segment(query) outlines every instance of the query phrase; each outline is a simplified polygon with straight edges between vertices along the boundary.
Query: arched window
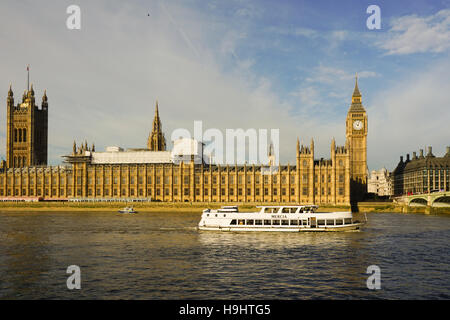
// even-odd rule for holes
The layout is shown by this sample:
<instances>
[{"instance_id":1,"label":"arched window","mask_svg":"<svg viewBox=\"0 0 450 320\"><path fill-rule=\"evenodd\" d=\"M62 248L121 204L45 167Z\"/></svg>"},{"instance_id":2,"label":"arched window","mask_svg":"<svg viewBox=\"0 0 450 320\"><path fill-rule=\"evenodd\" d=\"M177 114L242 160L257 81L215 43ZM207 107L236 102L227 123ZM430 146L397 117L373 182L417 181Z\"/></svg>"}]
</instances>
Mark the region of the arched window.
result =
<instances>
[{"instance_id":1,"label":"arched window","mask_svg":"<svg viewBox=\"0 0 450 320\"><path fill-rule=\"evenodd\" d=\"M14 142L17 142L18 136L18 134L17 129L14 129Z\"/></svg>"},{"instance_id":2,"label":"arched window","mask_svg":"<svg viewBox=\"0 0 450 320\"><path fill-rule=\"evenodd\" d=\"M26 167L27 165L26 158L24 155L23 160L23 166Z\"/></svg>"},{"instance_id":3,"label":"arched window","mask_svg":"<svg viewBox=\"0 0 450 320\"><path fill-rule=\"evenodd\" d=\"M17 157L14 157L14 167L17 167Z\"/></svg>"},{"instance_id":4,"label":"arched window","mask_svg":"<svg viewBox=\"0 0 450 320\"><path fill-rule=\"evenodd\" d=\"M27 130L25 127L23 130L23 142L26 142L27 140Z\"/></svg>"},{"instance_id":5,"label":"arched window","mask_svg":"<svg viewBox=\"0 0 450 320\"><path fill-rule=\"evenodd\" d=\"M22 162L21 161L22 159L19 155L18 160L18 167L22 167Z\"/></svg>"},{"instance_id":6,"label":"arched window","mask_svg":"<svg viewBox=\"0 0 450 320\"><path fill-rule=\"evenodd\" d=\"M22 129L18 129L18 136L19 134L18 142L22 142Z\"/></svg>"}]
</instances>

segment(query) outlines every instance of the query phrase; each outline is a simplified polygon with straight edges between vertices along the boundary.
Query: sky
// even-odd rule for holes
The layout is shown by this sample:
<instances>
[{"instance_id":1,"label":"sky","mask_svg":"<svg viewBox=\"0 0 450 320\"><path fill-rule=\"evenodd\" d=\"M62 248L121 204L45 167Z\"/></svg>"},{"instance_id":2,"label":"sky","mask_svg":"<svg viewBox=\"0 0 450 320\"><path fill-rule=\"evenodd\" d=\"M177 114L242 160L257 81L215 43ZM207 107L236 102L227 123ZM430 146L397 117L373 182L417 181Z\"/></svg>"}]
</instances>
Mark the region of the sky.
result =
<instances>
[{"instance_id":1,"label":"sky","mask_svg":"<svg viewBox=\"0 0 450 320\"><path fill-rule=\"evenodd\" d=\"M394 169L401 155L431 146L435 155L442 156L450 142L450 0L434 1L281 1L258 0L199 1L195 0L146 1L1 1L0 9L0 99L5 107L0 109L0 158L5 158L6 140L6 97L11 82L16 104L20 102L27 80L26 66L30 64L30 77L39 103L46 88L49 104L49 164L61 164L61 156L72 151L73 141L94 143L98 152L111 145L134 148L145 147L153 119L156 99L164 132L170 148L171 132L184 127L193 133L194 121L202 121L204 129L280 129L279 162L295 164L296 137L307 146L313 137L315 144L315 158L329 158L331 138L335 138L338 146L345 144L345 122L357 73L363 103L368 115L368 169ZM81 30L70 30L66 27L67 7L74 4L81 8ZM379 5L382 29L370 30L365 23L371 14L365 11L371 5Z\"/></svg>"}]
</instances>

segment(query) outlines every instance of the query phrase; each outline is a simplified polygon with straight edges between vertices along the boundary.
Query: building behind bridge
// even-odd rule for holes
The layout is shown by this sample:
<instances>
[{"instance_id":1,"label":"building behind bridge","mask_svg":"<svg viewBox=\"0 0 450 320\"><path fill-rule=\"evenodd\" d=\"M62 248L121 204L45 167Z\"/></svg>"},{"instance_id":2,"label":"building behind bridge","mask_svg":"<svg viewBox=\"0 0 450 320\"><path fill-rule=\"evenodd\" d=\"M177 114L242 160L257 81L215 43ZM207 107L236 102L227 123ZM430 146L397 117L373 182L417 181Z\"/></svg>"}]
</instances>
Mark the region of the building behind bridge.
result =
<instances>
[{"instance_id":1,"label":"building behind bridge","mask_svg":"<svg viewBox=\"0 0 450 320\"><path fill-rule=\"evenodd\" d=\"M414 151L411 160L409 154L406 155L406 161L401 155L400 161L393 172L394 196L410 195L415 194L419 194L442 191L450 191L450 147L446 147L446 154L441 157L436 157L432 152L432 147L428 147L428 153L424 156L424 150L420 148L419 155Z\"/></svg>"}]
</instances>

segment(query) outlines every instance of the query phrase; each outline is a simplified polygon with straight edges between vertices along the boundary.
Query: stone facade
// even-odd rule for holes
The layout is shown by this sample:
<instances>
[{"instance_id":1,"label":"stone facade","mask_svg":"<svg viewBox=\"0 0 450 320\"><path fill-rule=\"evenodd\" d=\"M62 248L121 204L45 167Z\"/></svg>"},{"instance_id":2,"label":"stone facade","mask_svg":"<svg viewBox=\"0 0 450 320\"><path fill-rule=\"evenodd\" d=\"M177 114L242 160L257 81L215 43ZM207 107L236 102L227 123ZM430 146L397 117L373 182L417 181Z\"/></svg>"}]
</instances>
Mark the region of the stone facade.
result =
<instances>
[{"instance_id":1,"label":"stone facade","mask_svg":"<svg viewBox=\"0 0 450 320\"><path fill-rule=\"evenodd\" d=\"M8 92L7 103L7 127L6 134L7 138L6 153L6 167L11 168L19 168L47 164L48 123L48 99L45 90L42 99L41 109L35 102L35 96L32 84L30 90L25 91L22 98L22 103L15 105L14 98L11 86Z\"/></svg>"},{"instance_id":2,"label":"stone facade","mask_svg":"<svg viewBox=\"0 0 450 320\"><path fill-rule=\"evenodd\" d=\"M368 182L368 192L373 193L379 196L390 196L393 194L392 189L392 184L391 173L385 168L378 170L372 170Z\"/></svg>"},{"instance_id":3,"label":"stone facade","mask_svg":"<svg viewBox=\"0 0 450 320\"><path fill-rule=\"evenodd\" d=\"M436 157L432 152L432 148L428 146L428 152L425 156L422 148L418 157L415 151L411 159L408 153L406 157L406 161L404 161L403 156L400 157L400 161L393 172L394 194L396 196L418 194L428 193L438 191L450 191L450 147L447 147L446 154L442 157Z\"/></svg>"},{"instance_id":4,"label":"stone facade","mask_svg":"<svg viewBox=\"0 0 450 320\"><path fill-rule=\"evenodd\" d=\"M336 146L335 139L331 142L330 159L314 159L314 140L308 146L300 145L298 138L295 165L220 165L203 162L199 163L193 160L184 162L166 161L162 163L154 163L155 157L148 152L165 152L165 141L161 129L161 123L157 106L147 149L132 150L128 152L144 152L140 163L103 163L92 160L97 158L94 146L89 148L86 142L77 148L75 142L72 154L65 156L66 166L43 167L7 168L0 171L0 197L42 197L46 199L89 199L93 200L148 199L157 201L180 202L280 202L304 204L327 204L350 205L352 180L361 185L367 184L366 159L367 116L361 104L361 96L356 82L352 103L347 115L346 142L345 146ZM112 152L127 152L114 147ZM116 157L121 160L127 157Z\"/></svg>"}]
</instances>

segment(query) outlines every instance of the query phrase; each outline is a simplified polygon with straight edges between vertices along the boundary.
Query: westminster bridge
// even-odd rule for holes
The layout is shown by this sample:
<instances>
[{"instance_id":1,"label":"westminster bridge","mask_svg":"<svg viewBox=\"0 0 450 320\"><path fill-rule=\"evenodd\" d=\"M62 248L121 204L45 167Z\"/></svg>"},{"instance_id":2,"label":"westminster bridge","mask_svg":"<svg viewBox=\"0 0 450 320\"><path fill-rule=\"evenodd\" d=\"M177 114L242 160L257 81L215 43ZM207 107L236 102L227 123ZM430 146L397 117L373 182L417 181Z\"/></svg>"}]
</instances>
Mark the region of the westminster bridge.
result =
<instances>
[{"instance_id":1,"label":"westminster bridge","mask_svg":"<svg viewBox=\"0 0 450 320\"><path fill-rule=\"evenodd\" d=\"M420 194L406 195L395 198L396 202L407 204L407 205L412 207L415 206L441 207L450 207L450 191L441 191L439 192L435 192Z\"/></svg>"}]
</instances>

